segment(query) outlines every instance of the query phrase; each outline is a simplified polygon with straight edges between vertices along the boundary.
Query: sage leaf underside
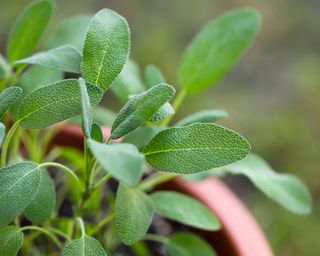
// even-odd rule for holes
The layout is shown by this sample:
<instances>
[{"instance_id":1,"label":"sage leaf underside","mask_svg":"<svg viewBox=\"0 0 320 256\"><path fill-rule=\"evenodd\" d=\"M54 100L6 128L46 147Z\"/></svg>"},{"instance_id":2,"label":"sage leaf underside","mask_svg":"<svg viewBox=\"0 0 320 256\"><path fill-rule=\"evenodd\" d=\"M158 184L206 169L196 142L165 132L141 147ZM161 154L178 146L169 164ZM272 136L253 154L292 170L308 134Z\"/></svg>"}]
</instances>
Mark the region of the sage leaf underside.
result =
<instances>
[{"instance_id":1,"label":"sage leaf underside","mask_svg":"<svg viewBox=\"0 0 320 256\"><path fill-rule=\"evenodd\" d=\"M45 30L50 19L53 9L52 2L49 0L39 0L32 3L27 7L23 13L17 20L13 26L10 32L8 41L7 46L7 57L10 63L28 56L36 46Z\"/></svg>"},{"instance_id":2,"label":"sage leaf underside","mask_svg":"<svg viewBox=\"0 0 320 256\"><path fill-rule=\"evenodd\" d=\"M198 93L212 85L214 85L231 69L243 53L250 45L253 40L260 25L260 21L258 13L254 10L250 8L241 8L226 13L218 18L212 21L200 31L188 47L183 57L178 73L178 78L179 82L188 93Z\"/></svg>"},{"instance_id":3,"label":"sage leaf underside","mask_svg":"<svg viewBox=\"0 0 320 256\"><path fill-rule=\"evenodd\" d=\"M36 224L42 224L49 219L53 212L55 207L56 197L55 186L53 180L47 172L43 170L41 173L40 183L37 194L33 200L24 211L23 213L28 220Z\"/></svg>"},{"instance_id":4,"label":"sage leaf underside","mask_svg":"<svg viewBox=\"0 0 320 256\"><path fill-rule=\"evenodd\" d=\"M172 86L165 84L159 84L142 93L135 95L130 98L128 102L121 110L117 116L113 124L111 134L111 138L114 139L122 137L146 122L150 119L163 104L170 100L170 98L175 94L175 90Z\"/></svg>"},{"instance_id":5,"label":"sage leaf underside","mask_svg":"<svg viewBox=\"0 0 320 256\"><path fill-rule=\"evenodd\" d=\"M217 121L228 117L228 113L223 110L215 109L213 110L206 110L198 112L186 117L178 122L175 126L186 126L195 123L208 123L215 122Z\"/></svg>"},{"instance_id":6,"label":"sage leaf underside","mask_svg":"<svg viewBox=\"0 0 320 256\"><path fill-rule=\"evenodd\" d=\"M41 171L38 167L38 165L32 162L23 162L16 164L0 169L0 209L6 209L0 211L0 228L8 224L18 215L23 212L26 208L36 196L40 185Z\"/></svg>"},{"instance_id":7,"label":"sage leaf underside","mask_svg":"<svg viewBox=\"0 0 320 256\"><path fill-rule=\"evenodd\" d=\"M3 90L0 95L0 119L1 119L3 115L13 104L21 94L22 93L22 89L21 88L16 86L13 86Z\"/></svg>"},{"instance_id":8,"label":"sage leaf underside","mask_svg":"<svg viewBox=\"0 0 320 256\"><path fill-rule=\"evenodd\" d=\"M242 159L250 152L250 144L240 135L233 131L215 124L207 124L197 123L188 126L176 128L170 128L160 132L154 137L144 150L147 162L156 169L168 172L188 174L197 173L226 165Z\"/></svg>"},{"instance_id":9,"label":"sage leaf underside","mask_svg":"<svg viewBox=\"0 0 320 256\"><path fill-rule=\"evenodd\" d=\"M140 153L136 147L131 144L119 143L110 144L108 145L91 140L89 140L88 144L91 151L105 171L111 174L115 178L131 186L136 186L139 182L142 175L142 170L144 159L144 155Z\"/></svg>"},{"instance_id":10,"label":"sage leaf underside","mask_svg":"<svg viewBox=\"0 0 320 256\"><path fill-rule=\"evenodd\" d=\"M49 68L59 70L64 72L77 73L81 73L80 63L81 65L81 53L77 49L70 45L65 45L50 50L46 52L41 52L29 57L15 62L14 65L21 64L35 64L43 66Z\"/></svg>"},{"instance_id":11,"label":"sage leaf underside","mask_svg":"<svg viewBox=\"0 0 320 256\"><path fill-rule=\"evenodd\" d=\"M161 106L159 110L151 117L150 121L153 122L160 121L165 119L175 114L175 112L173 108L169 102L166 102L165 104Z\"/></svg>"},{"instance_id":12,"label":"sage leaf underside","mask_svg":"<svg viewBox=\"0 0 320 256\"><path fill-rule=\"evenodd\" d=\"M18 227L14 226L7 226L0 229L0 255L7 256L14 256L18 255L18 251L19 251L22 245L23 241L23 234L19 229Z\"/></svg>"},{"instance_id":13,"label":"sage leaf underside","mask_svg":"<svg viewBox=\"0 0 320 256\"><path fill-rule=\"evenodd\" d=\"M154 204L155 212L165 217L183 224L205 230L214 231L219 229L220 225L218 221L209 209L199 202L191 197L185 195L180 193L174 192L157 192L152 194L151 198L153 199Z\"/></svg>"},{"instance_id":14,"label":"sage leaf underside","mask_svg":"<svg viewBox=\"0 0 320 256\"><path fill-rule=\"evenodd\" d=\"M92 237L86 235L78 239L73 241L66 245L66 247L62 250L61 255L62 256L107 256L106 252L105 251L99 241Z\"/></svg>"},{"instance_id":15,"label":"sage leaf underside","mask_svg":"<svg viewBox=\"0 0 320 256\"><path fill-rule=\"evenodd\" d=\"M312 203L311 196L306 186L296 177L292 175L277 173L261 158L256 155L251 154L242 160L226 167L226 171L232 174L242 174L249 178L257 188L270 198L285 208L297 214L308 214L311 210Z\"/></svg>"},{"instance_id":16,"label":"sage leaf underside","mask_svg":"<svg viewBox=\"0 0 320 256\"><path fill-rule=\"evenodd\" d=\"M103 9L96 14L92 19L89 24L83 50L82 71L83 77L86 81L99 87L105 90L109 88L111 84L121 71L128 59L130 44L130 34L128 25L125 19L112 10L107 9Z\"/></svg>"},{"instance_id":17,"label":"sage leaf underside","mask_svg":"<svg viewBox=\"0 0 320 256\"><path fill-rule=\"evenodd\" d=\"M153 204L151 198L144 193L137 189L131 188L124 185L120 183L117 194L115 210L115 220L116 230L122 242L127 245L131 245L137 242L144 236L148 229L151 223L153 212Z\"/></svg>"},{"instance_id":18,"label":"sage leaf underside","mask_svg":"<svg viewBox=\"0 0 320 256\"><path fill-rule=\"evenodd\" d=\"M70 118L81 114L81 98L78 80L72 79L68 79L66 80L62 80L46 86L41 87L34 91L26 97L20 105L19 116L20 123L22 127L30 129L37 129L49 127L51 125ZM102 97L103 91L99 88L93 85L87 84L87 88L92 106L98 105Z\"/></svg>"}]
</instances>

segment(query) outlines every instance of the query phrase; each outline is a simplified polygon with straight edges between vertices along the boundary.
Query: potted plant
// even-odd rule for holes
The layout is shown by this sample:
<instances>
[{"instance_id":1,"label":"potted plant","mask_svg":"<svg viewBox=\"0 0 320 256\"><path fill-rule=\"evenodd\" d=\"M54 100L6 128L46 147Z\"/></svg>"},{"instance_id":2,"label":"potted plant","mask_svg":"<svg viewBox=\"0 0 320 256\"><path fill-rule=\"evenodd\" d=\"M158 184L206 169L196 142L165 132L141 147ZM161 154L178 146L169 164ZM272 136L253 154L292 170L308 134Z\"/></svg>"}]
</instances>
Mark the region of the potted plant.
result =
<instances>
[{"instance_id":1,"label":"potted plant","mask_svg":"<svg viewBox=\"0 0 320 256\"><path fill-rule=\"evenodd\" d=\"M268 255L272 254L259 229L235 196L220 181L209 177L228 174L244 174L266 195L288 209L299 214L307 214L312 206L310 196L304 184L294 176L277 174L259 157L250 153L250 146L246 139L234 131L214 123L228 114L221 110L210 110L194 114L169 127L172 116L178 109L186 95L198 93L215 84L227 73L251 43L259 27L259 14L250 8L242 8L227 13L206 25L190 44L182 60L178 74L180 89L171 106L170 101L175 95L175 88L167 84L164 77L155 66L147 66L142 83L136 63L129 59L130 35L128 24L123 17L109 9L103 9L90 18L83 16L71 19L64 23L51 35L42 52L32 54L49 22L53 9L51 0L38 0L29 5L10 30L5 57L0 57L0 116L2 120L0 127L1 156L0 185L0 255L44 255L156 255L163 250L168 255L215 255L215 248L219 254L250 255ZM98 106L103 94L111 90L125 105L116 115ZM220 243L215 247L207 243L221 227L223 231L220 237L239 236L229 242ZM241 247L241 237L248 235L260 246ZM81 128L67 123L56 124L80 115ZM197 180L208 178L205 182L192 184L181 179ZM102 128L102 124L110 125L110 129ZM231 248L221 248L223 243ZM234 213L234 218L230 218L230 212ZM229 221L236 219L241 223Z\"/></svg>"}]
</instances>

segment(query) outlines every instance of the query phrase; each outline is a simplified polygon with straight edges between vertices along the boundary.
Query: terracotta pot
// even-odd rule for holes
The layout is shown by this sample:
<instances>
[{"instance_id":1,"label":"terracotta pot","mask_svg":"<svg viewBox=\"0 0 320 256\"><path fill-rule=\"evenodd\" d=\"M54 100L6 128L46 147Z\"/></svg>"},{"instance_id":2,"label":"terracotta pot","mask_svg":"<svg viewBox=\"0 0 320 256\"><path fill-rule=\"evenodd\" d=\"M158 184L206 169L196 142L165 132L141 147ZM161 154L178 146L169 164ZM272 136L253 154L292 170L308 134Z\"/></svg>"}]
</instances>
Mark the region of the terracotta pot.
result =
<instances>
[{"instance_id":1,"label":"terracotta pot","mask_svg":"<svg viewBox=\"0 0 320 256\"><path fill-rule=\"evenodd\" d=\"M222 226L221 230L217 232L201 232L201 235L209 241L220 256L272 256L273 254L271 249L261 229L251 214L240 200L223 182L216 178L210 178L204 181L195 183L189 183L178 178L167 183L163 188L182 192L197 199L206 205L214 214L219 220ZM83 146L83 137L81 127L70 125L63 128L54 141L55 144L76 147L82 150ZM107 137L109 133L109 129L104 129L104 136Z\"/></svg>"}]
</instances>

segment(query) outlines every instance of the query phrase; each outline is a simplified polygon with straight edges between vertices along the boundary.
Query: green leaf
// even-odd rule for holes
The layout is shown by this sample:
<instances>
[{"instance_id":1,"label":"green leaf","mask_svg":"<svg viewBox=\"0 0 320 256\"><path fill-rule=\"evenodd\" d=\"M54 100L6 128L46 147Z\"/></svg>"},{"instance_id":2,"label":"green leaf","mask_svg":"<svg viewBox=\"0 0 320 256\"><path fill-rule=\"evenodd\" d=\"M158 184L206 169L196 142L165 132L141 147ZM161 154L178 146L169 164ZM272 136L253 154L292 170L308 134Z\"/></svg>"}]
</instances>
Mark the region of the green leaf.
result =
<instances>
[{"instance_id":1,"label":"green leaf","mask_svg":"<svg viewBox=\"0 0 320 256\"><path fill-rule=\"evenodd\" d=\"M67 44L70 44L82 51L88 25L92 17L91 15L78 15L80 16L75 16L61 22L53 33L49 38L45 46L46 49L50 49Z\"/></svg>"},{"instance_id":2,"label":"green leaf","mask_svg":"<svg viewBox=\"0 0 320 256\"><path fill-rule=\"evenodd\" d=\"M183 224L201 229L206 230L212 231L219 230L220 226L218 221L210 210L202 204L196 200L191 197L175 192L157 192L152 194L153 203L154 203L155 212L165 217Z\"/></svg>"},{"instance_id":3,"label":"green leaf","mask_svg":"<svg viewBox=\"0 0 320 256\"><path fill-rule=\"evenodd\" d=\"M66 80L62 80L46 86L37 89L27 96L20 105L19 117L22 127L30 129L37 129L49 127L51 125L70 118L81 114L81 102L80 89L78 81L74 79L70 79ZM94 106L100 102L103 93L101 89L93 85L88 84L87 87L91 103Z\"/></svg>"},{"instance_id":4,"label":"green leaf","mask_svg":"<svg viewBox=\"0 0 320 256\"><path fill-rule=\"evenodd\" d=\"M24 214L28 220L34 223L38 224L42 224L49 219L52 214L54 210L56 198L55 187L54 183L51 177L46 171L42 171L41 174L40 183L39 188L37 194L33 200L24 211Z\"/></svg>"},{"instance_id":5,"label":"green leaf","mask_svg":"<svg viewBox=\"0 0 320 256\"><path fill-rule=\"evenodd\" d=\"M0 54L0 81L2 81L4 79L8 79L10 76L11 71L10 67L7 62L5 58Z\"/></svg>"},{"instance_id":6,"label":"green leaf","mask_svg":"<svg viewBox=\"0 0 320 256\"><path fill-rule=\"evenodd\" d=\"M3 141L5 137L5 134L6 128L4 124L0 122L0 148L1 148Z\"/></svg>"},{"instance_id":7,"label":"green leaf","mask_svg":"<svg viewBox=\"0 0 320 256\"><path fill-rule=\"evenodd\" d=\"M90 99L87 91L87 87L84 80L81 78L79 78L78 81L79 81L81 98L81 108L82 124L82 128L84 135L86 138L90 138L91 136L91 115L92 107L91 109Z\"/></svg>"},{"instance_id":8,"label":"green leaf","mask_svg":"<svg viewBox=\"0 0 320 256\"><path fill-rule=\"evenodd\" d=\"M195 123L208 123L215 122L217 121L228 117L228 113L223 110L216 109L214 110L206 110L195 113L179 121L175 126L186 126Z\"/></svg>"},{"instance_id":9,"label":"green leaf","mask_svg":"<svg viewBox=\"0 0 320 256\"><path fill-rule=\"evenodd\" d=\"M116 143L108 145L89 140L88 143L91 151L105 171L109 172L113 177L119 180L124 182L129 185L136 186L139 182L142 175L142 169L144 158L143 154L139 153L136 147L130 144Z\"/></svg>"},{"instance_id":10,"label":"green leaf","mask_svg":"<svg viewBox=\"0 0 320 256\"><path fill-rule=\"evenodd\" d=\"M10 87L2 91L0 95L0 119L1 119L4 113L10 108L20 95L22 93L22 89L18 87L14 86L12 87Z\"/></svg>"},{"instance_id":11,"label":"green leaf","mask_svg":"<svg viewBox=\"0 0 320 256\"><path fill-rule=\"evenodd\" d=\"M23 89L21 94L17 99L15 103L11 108L10 111L15 119L17 119L19 108L20 105L23 99L30 93L36 89L45 85L61 80L63 78L62 74L64 74L60 71L50 69L39 66L32 66L27 71L23 73L18 82L17 86Z\"/></svg>"},{"instance_id":12,"label":"green leaf","mask_svg":"<svg viewBox=\"0 0 320 256\"><path fill-rule=\"evenodd\" d=\"M215 84L232 68L243 53L250 45L254 38L260 26L260 18L258 12L250 8L242 8L228 12L206 25L190 44L187 49L183 57L178 74L178 78L179 82L188 93L197 93Z\"/></svg>"},{"instance_id":13,"label":"green leaf","mask_svg":"<svg viewBox=\"0 0 320 256\"><path fill-rule=\"evenodd\" d=\"M255 186L271 199L278 203L285 208L297 214L307 214L311 211L312 203L311 196L306 186L295 176L287 174L281 174L274 172L270 166L262 159L256 155L251 154L242 160L226 167L227 172L234 174L241 174L246 176L253 182Z\"/></svg>"},{"instance_id":14,"label":"green leaf","mask_svg":"<svg viewBox=\"0 0 320 256\"><path fill-rule=\"evenodd\" d=\"M25 10L22 14L17 20L13 26L10 32L8 41L7 46L7 57L10 63L12 63L17 60L27 57L33 50L38 43L50 19L53 9L52 2L48 0L39 0L30 4Z\"/></svg>"},{"instance_id":15,"label":"green leaf","mask_svg":"<svg viewBox=\"0 0 320 256\"><path fill-rule=\"evenodd\" d=\"M0 255L7 256L14 256L18 255L18 253L22 245L23 241L23 233L17 227L13 226L7 226L0 229Z\"/></svg>"},{"instance_id":16,"label":"green leaf","mask_svg":"<svg viewBox=\"0 0 320 256\"><path fill-rule=\"evenodd\" d=\"M152 65L148 65L145 70L144 77L144 81L147 88L150 88L155 85L161 83L166 83L166 81L163 75L159 69L156 66Z\"/></svg>"},{"instance_id":17,"label":"green leaf","mask_svg":"<svg viewBox=\"0 0 320 256\"><path fill-rule=\"evenodd\" d=\"M142 125L152 117L159 108L173 96L176 90L171 86L166 84L159 84L142 93L135 95L131 97L126 105L122 108L114 122L112 127L111 136L112 139L119 138L123 136L137 128Z\"/></svg>"},{"instance_id":18,"label":"green leaf","mask_svg":"<svg viewBox=\"0 0 320 256\"><path fill-rule=\"evenodd\" d=\"M62 256L107 256L106 252L105 251L99 241L92 237L86 236L86 235L78 239L73 241L66 245L66 247L62 250L61 255Z\"/></svg>"},{"instance_id":19,"label":"green leaf","mask_svg":"<svg viewBox=\"0 0 320 256\"><path fill-rule=\"evenodd\" d=\"M14 62L14 65L21 64L35 64L49 68L72 73L80 73L81 53L77 49L70 45L65 45L50 50L46 52L41 52L27 58L22 59Z\"/></svg>"},{"instance_id":20,"label":"green leaf","mask_svg":"<svg viewBox=\"0 0 320 256\"><path fill-rule=\"evenodd\" d=\"M144 236L148 229L151 223L153 212L153 206L151 198L144 193L139 190L128 187L122 184L120 184L118 189L115 210L115 220L116 230L122 242L127 245L131 245L137 242Z\"/></svg>"},{"instance_id":21,"label":"green leaf","mask_svg":"<svg viewBox=\"0 0 320 256\"><path fill-rule=\"evenodd\" d=\"M161 106L159 110L154 114L150 120L152 122L160 121L161 120L166 119L166 118L175 114L175 112L173 108L170 103L166 102L165 104Z\"/></svg>"},{"instance_id":22,"label":"green leaf","mask_svg":"<svg viewBox=\"0 0 320 256\"><path fill-rule=\"evenodd\" d=\"M144 151L147 161L150 165L159 170L168 172L190 174L197 173L217 167L224 166L242 159L250 152L250 144L240 135L233 131L214 124L205 124L197 123L188 126L176 128L170 128L159 133L152 140L146 147Z\"/></svg>"},{"instance_id":23,"label":"green leaf","mask_svg":"<svg viewBox=\"0 0 320 256\"><path fill-rule=\"evenodd\" d=\"M147 144L151 141L153 137L161 131L165 129L164 127L158 126L153 126L151 127L142 127L135 130L124 137L123 142L124 143L129 143L134 145L140 150L138 151L143 151L143 150Z\"/></svg>"},{"instance_id":24,"label":"green leaf","mask_svg":"<svg viewBox=\"0 0 320 256\"><path fill-rule=\"evenodd\" d=\"M143 92L145 89L140 77L140 71L139 67L134 61L130 60L128 60L128 61L119 75L115 80L112 85L111 89L116 96L120 99L120 101L124 103L128 101L130 95L132 95Z\"/></svg>"},{"instance_id":25,"label":"green leaf","mask_svg":"<svg viewBox=\"0 0 320 256\"><path fill-rule=\"evenodd\" d=\"M97 122L93 122L95 123L92 123L91 128L91 138L96 141L102 143L104 139L103 134L102 128L101 127Z\"/></svg>"},{"instance_id":26,"label":"green leaf","mask_svg":"<svg viewBox=\"0 0 320 256\"><path fill-rule=\"evenodd\" d=\"M0 169L0 209L2 209L0 212L0 228L8 224L18 215L24 211L27 206L31 203L37 194L40 183L41 170L38 167L38 165L32 162L23 162L16 164Z\"/></svg>"},{"instance_id":27,"label":"green leaf","mask_svg":"<svg viewBox=\"0 0 320 256\"><path fill-rule=\"evenodd\" d=\"M108 9L103 9L96 14L92 19L89 24L83 50L82 73L85 80L90 83L96 85L105 90L109 88L111 84L121 71L125 64L129 56L130 40L130 33L128 25L124 18L113 11Z\"/></svg>"},{"instance_id":28,"label":"green leaf","mask_svg":"<svg viewBox=\"0 0 320 256\"><path fill-rule=\"evenodd\" d=\"M169 241L165 244L165 248L169 256L193 256L197 255L206 256L215 256L217 255L214 251L212 247L204 240L198 236L193 234L185 233L179 233L172 235L169 239Z\"/></svg>"}]
</instances>

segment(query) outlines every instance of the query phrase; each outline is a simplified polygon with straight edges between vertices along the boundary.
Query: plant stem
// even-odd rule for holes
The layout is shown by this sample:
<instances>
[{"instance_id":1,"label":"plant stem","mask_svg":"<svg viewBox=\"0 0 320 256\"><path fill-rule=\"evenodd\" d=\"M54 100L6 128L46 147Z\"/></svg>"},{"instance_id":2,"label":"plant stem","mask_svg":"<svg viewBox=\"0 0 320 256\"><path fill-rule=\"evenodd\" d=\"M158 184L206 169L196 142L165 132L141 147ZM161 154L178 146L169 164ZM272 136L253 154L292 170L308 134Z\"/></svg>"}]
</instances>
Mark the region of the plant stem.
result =
<instances>
[{"instance_id":1,"label":"plant stem","mask_svg":"<svg viewBox=\"0 0 320 256\"><path fill-rule=\"evenodd\" d=\"M62 250L63 246L59 240L49 231L48 230L41 227L35 226L26 226L21 228L20 227L20 231L34 230L39 231L45 234L49 237L50 237L53 242L57 245L60 250L61 248Z\"/></svg>"},{"instance_id":2,"label":"plant stem","mask_svg":"<svg viewBox=\"0 0 320 256\"><path fill-rule=\"evenodd\" d=\"M71 240L69 236L63 232L59 230L52 227L47 227L46 230L51 231L49 232L54 233L62 237L68 241L69 241Z\"/></svg>"},{"instance_id":3,"label":"plant stem","mask_svg":"<svg viewBox=\"0 0 320 256\"><path fill-rule=\"evenodd\" d=\"M112 177L111 174L108 174L106 175L99 180L99 181L93 189L95 190L100 188L102 186Z\"/></svg>"},{"instance_id":4,"label":"plant stem","mask_svg":"<svg viewBox=\"0 0 320 256\"><path fill-rule=\"evenodd\" d=\"M106 217L103 221L99 222L100 223L96 226L88 233L90 236L93 235L98 232L106 225L112 221L114 220L115 214L113 213L114 214L110 214L107 218Z\"/></svg>"},{"instance_id":5,"label":"plant stem","mask_svg":"<svg viewBox=\"0 0 320 256\"><path fill-rule=\"evenodd\" d=\"M152 241L162 243L164 244L168 242L168 238L165 237L160 235L154 234L146 234L143 239L144 240Z\"/></svg>"},{"instance_id":6,"label":"plant stem","mask_svg":"<svg viewBox=\"0 0 320 256\"><path fill-rule=\"evenodd\" d=\"M6 164L8 150L10 142L14 134L18 127L20 122L18 121L14 123L14 124L9 131L7 135L3 144L1 156L1 167L4 167Z\"/></svg>"},{"instance_id":7,"label":"plant stem","mask_svg":"<svg viewBox=\"0 0 320 256\"><path fill-rule=\"evenodd\" d=\"M179 176L175 174L163 174L161 173L158 177L154 178L153 178L149 180L148 179L140 184L138 187L140 189L144 191L150 190L151 189L159 185L177 177Z\"/></svg>"},{"instance_id":8,"label":"plant stem","mask_svg":"<svg viewBox=\"0 0 320 256\"><path fill-rule=\"evenodd\" d=\"M54 167L62 170L67 174L74 179L74 181L78 184L80 191L84 190L81 182L77 175L69 168L66 166L58 163L52 162L45 162L47 163L43 163L38 166L40 168Z\"/></svg>"},{"instance_id":9,"label":"plant stem","mask_svg":"<svg viewBox=\"0 0 320 256\"><path fill-rule=\"evenodd\" d=\"M184 99L187 94L185 90L183 89L182 89L177 96L174 101L172 105L173 109L176 111L178 110ZM168 126L173 116L171 116L169 117L162 122L163 127L164 126Z\"/></svg>"},{"instance_id":10,"label":"plant stem","mask_svg":"<svg viewBox=\"0 0 320 256\"><path fill-rule=\"evenodd\" d=\"M76 219L79 225L81 232L81 237L84 237L86 235L85 226L82 218L80 217L79 217Z\"/></svg>"}]
</instances>

